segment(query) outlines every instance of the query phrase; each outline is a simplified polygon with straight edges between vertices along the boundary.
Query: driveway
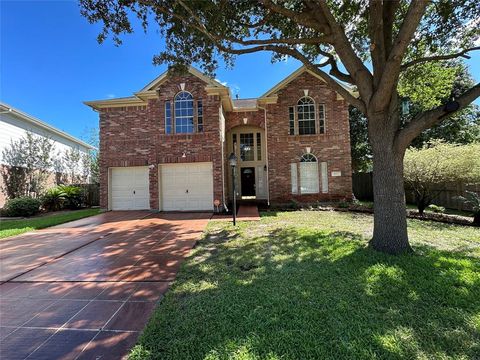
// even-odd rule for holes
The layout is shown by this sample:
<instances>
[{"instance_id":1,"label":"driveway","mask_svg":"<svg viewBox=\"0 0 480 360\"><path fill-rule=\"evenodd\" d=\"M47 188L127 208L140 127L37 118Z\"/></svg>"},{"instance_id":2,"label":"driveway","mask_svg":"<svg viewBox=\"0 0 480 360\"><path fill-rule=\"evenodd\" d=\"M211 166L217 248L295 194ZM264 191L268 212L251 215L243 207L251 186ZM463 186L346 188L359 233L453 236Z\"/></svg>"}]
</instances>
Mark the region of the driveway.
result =
<instances>
[{"instance_id":1,"label":"driveway","mask_svg":"<svg viewBox=\"0 0 480 360\"><path fill-rule=\"evenodd\" d=\"M0 338L0 359L119 359L128 353L150 316L155 306L174 279L183 259L189 252L205 229L211 214L199 213L155 214L144 212L111 212L0 241Z\"/></svg>"}]
</instances>

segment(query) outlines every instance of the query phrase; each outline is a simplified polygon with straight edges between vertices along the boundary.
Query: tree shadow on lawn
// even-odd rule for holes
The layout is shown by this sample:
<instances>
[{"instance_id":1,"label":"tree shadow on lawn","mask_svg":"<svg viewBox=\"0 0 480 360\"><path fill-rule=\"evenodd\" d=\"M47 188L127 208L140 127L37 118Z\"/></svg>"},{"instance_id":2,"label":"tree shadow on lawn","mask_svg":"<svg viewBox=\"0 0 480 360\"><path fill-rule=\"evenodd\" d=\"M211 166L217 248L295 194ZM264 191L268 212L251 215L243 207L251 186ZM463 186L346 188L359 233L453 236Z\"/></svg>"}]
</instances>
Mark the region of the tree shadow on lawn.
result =
<instances>
[{"instance_id":1,"label":"tree shadow on lawn","mask_svg":"<svg viewBox=\"0 0 480 360\"><path fill-rule=\"evenodd\" d=\"M468 257L458 253L438 251L423 246L422 255L406 255L395 257L381 254L366 248L364 240L356 234L345 232L327 232L293 228L271 230L268 236L250 239L233 236L229 232L216 233L204 239L183 267L172 289L158 307L131 355L133 359L157 358L168 359L332 359L475 358L480 352L480 259ZM222 242L228 235L230 240Z\"/></svg>"}]
</instances>

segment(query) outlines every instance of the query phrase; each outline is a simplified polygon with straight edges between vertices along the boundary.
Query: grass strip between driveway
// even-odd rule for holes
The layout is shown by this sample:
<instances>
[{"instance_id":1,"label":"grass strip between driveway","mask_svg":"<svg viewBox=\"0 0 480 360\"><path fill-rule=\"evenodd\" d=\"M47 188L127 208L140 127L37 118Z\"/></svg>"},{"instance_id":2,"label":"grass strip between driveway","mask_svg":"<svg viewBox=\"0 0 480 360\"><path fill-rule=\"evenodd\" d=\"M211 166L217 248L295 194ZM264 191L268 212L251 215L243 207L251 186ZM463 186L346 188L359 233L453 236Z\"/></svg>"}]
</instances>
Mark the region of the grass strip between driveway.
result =
<instances>
[{"instance_id":1,"label":"grass strip between driveway","mask_svg":"<svg viewBox=\"0 0 480 360\"><path fill-rule=\"evenodd\" d=\"M373 229L373 216L365 214L305 211L284 213L264 213L260 222L241 222L235 229L230 223L210 222L206 234L183 265L171 289L160 303L130 355L130 359L286 360L302 359L477 359L480 351L480 229L425 221L409 220L409 234L416 254L391 256L376 252L366 247Z\"/></svg>"},{"instance_id":2,"label":"grass strip between driveway","mask_svg":"<svg viewBox=\"0 0 480 360\"><path fill-rule=\"evenodd\" d=\"M0 220L0 238L1 239L31 231L45 228L76 220L95 215L100 214L100 209L82 209L79 210L63 213L47 215L39 217L11 220Z\"/></svg>"}]
</instances>

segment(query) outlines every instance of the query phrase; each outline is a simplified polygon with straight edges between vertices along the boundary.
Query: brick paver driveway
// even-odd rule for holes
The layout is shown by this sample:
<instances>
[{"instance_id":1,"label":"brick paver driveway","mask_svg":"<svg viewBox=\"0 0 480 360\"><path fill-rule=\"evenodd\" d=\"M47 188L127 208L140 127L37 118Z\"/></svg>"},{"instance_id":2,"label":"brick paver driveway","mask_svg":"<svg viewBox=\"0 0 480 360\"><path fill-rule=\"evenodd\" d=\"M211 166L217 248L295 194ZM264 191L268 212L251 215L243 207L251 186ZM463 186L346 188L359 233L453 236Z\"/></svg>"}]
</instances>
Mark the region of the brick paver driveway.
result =
<instances>
[{"instance_id":1,"label":"brick paver driveway","mask_svg":"<svg viewBox=\"0 0 480 360\"><path fill-rule=\"evenodd\" d=\"M211 215L202 213L154 214L143 212L111 212L0 241L0 312L0 359L119 359L127 353L148 319L156 304L175 277L181 263L203 231Z\"/></svg>"}]
</instances>

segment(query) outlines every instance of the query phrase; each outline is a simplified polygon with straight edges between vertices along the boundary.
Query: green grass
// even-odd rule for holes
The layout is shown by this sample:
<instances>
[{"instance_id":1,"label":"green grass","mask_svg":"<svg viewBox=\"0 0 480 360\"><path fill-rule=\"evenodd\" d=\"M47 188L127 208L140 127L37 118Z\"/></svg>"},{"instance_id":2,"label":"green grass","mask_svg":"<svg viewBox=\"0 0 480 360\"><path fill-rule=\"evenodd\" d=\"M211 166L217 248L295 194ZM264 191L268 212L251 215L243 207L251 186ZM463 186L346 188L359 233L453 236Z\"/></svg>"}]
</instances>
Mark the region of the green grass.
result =
<instances>
[{"instance_id":1,"label":"green grass","mask_svg":"<svg viewBox=\"0 0 480 360\"><path fill-rule=\"evenodd\" d=\"M79 219L99 214L101 209L83 209L70 212L54 214L25 219L11 220L0 220L0 239L24 233L29 231L46 228L52 226Z\"/></svg>"},{"instance_id":2,"label":"green grass","mask_svg":"<svg viewBox=\"0 0 480 360\"><path fill-rule=\"evenodd\" d=\"M333 212L300 211L284 213L264 213L260 222L242 222L235 230L230 223L210 222L206 235L183 266L174 284L158 307L130 355L130 359L353 359L479 359L480 348L480 229L416 220L409 220L410 237L416 253L402 256L387 256L365 247L372 231L371 215Z\"/></svg>"}]
</instances>

